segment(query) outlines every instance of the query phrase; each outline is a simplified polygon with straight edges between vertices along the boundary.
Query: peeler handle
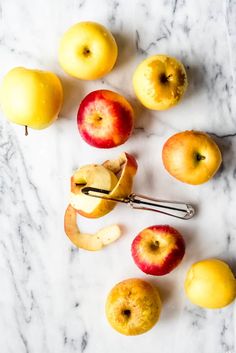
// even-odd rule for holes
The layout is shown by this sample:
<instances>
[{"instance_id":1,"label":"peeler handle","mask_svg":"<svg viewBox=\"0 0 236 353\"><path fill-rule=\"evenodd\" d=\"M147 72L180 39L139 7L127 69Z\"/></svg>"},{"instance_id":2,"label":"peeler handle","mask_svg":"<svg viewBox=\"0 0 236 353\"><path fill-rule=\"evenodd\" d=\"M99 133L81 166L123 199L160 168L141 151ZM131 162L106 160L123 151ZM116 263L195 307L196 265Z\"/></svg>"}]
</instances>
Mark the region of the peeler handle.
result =
<instances>
[{"instance_id":1,"label":"peeler handle","mask_svg":"<svg viewBox=\"0 0 236 353\"><path fill-rule=\"evenodd\" d=\"M195 212L193 206L187 203L172 201L156 199L149 197L137 194L131 194L129 197L129 201L130 206L134 209L148 210L160 213L178 218L186 220L191 218L194 216Z\"/></svg>"}]
</instances>

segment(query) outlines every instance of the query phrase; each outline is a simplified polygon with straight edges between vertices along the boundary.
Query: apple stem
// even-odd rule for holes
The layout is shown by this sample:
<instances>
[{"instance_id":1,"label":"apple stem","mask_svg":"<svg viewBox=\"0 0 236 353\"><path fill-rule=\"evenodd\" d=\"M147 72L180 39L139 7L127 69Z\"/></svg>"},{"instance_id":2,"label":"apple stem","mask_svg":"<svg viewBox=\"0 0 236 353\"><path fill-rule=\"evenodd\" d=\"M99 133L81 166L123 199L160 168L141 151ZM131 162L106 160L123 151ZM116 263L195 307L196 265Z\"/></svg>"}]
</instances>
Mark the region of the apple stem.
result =
<instances>
[{"instance_id":1,"label":"apple stem","mask_svg":"<svg viewBox=\"0 0 236 353\"><path fill-rule=\"evenodd\" d=\"M25 136L28 136L28 127L29 126L25 125Z\"/></svg>"}]
</instances>

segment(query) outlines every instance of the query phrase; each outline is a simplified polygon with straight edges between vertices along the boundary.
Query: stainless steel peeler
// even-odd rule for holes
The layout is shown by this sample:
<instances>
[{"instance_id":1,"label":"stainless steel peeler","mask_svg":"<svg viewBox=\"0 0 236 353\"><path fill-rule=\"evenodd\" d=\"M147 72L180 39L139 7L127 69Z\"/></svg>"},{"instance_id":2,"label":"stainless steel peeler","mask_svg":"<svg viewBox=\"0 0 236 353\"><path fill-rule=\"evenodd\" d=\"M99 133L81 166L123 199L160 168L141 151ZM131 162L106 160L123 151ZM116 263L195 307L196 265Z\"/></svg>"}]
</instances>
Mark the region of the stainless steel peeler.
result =
<instances>
[{"instance_id":1,"label":"stainless steel peeler","mask_svg":"<svg viewBox=\"0 0 236 353\"><path fill-rule=\"evenodd\" d=\"M85 194L89 196L108 200L128 204L131 208L136 209L152 211L160 213L181 219L187 220L193 217L195 213L193 206L187 203L172 201L162 200L133 193L127 197L123 198L113 198L109 197L110 191L97 188L89 187L85 187L80 190Z\"/></svg>"}]
</instances>

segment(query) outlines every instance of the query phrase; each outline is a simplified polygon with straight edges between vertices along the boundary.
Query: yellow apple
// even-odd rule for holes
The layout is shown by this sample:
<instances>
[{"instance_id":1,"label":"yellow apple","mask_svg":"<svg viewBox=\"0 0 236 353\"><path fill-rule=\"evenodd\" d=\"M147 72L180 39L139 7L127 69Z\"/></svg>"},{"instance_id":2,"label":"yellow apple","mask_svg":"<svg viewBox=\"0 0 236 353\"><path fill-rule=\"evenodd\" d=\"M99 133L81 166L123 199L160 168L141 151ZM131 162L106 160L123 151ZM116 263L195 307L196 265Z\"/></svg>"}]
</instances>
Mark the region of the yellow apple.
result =
<instances>
[{"instance_id":1,"label":"yellow apple","mask_svg":"<svg viewBox=\"0 0 236 353\"><path fill-rule=\"evenodd\" d=\"M155 110L165 110L177 104L185 92L187 87L187 76L186 71L182 63L175 58L165 55L155 55L150 57L149 57L140 63L134 73L133 78L133 83L135 94L142 104L147 108Z\"/></svg>"},{"instance_id":2,"label":"yellow apple","mask_svg":"<svg viewBox=\"0 0 236 353\"><path fill-rule=\"evenodd\" d=\"M0 99L2 108L5 115L11 122L36 129L44 129L53 123L57 118L62 105L63 97L63 92L61 83L58 77L53 73L40 70L34 70L21 67L16 67L7 73L3 80L0 91Z\"/></svg>"},{"instance_id":3,"label":"yellow apple","mask_svg":"<svg viewBox=\"0 0 236 353\"><path fill-rule=\"evenodd\" d=\"M94 164L81 167L76 171L72 177L71 182L71 189L70 204L82 215L89 218L97 218L103 216L114 208L115 204L114 202L108 201L102 199L89 196L85 195L81 190L85 187L93 187L110 191L114 188L118 180L114 173L101 165L96 165Z\"/></svg>"},{"instance_id":4,"label":"yellow apple","mask_svg":"<svg viewBox=\"0 0 236 353\"><path fill-rule=\"evenodd\" d=\"M70 204L66 210L64 219L64 223L65 231L68 237L76 247L91 251L95 251L100 250L105 246L115 241L120 237L121 233L120 227L117 225L113 225L105 227L99 231L94 235L89 234L85 233L81 233L78 227L77 222L77 212Z\"/></svg>"},{"instance_id":5,"label":"yellow apple","mask_svg":"<svg viewBox=\"0 0 236 353\"><path fill-rule=\"evenodd\" d=\"M184 131L171 136L164 145L162 152L162 157L163 163L166 169L172 176L181 181L189 184L196 185L206 182L213 177L221 165L222 159L221 153L217 145L211 137L205 133L197 131Z\"/></svg>"},{"instance_id":6,"label":"yellow apple","mask_svg":"<svg viewBox=\"0 0 236 353\"><path fill-rule=\"evenodd\" d=\"M159 318L161 310L161 300L157 289L147 282L143 280L135 278L130 278L119 283L113 287L108 296L106 302L106 316L111 326L120 333L126 335L137 335L145 333L153 327Z\"/></svg>"},{"instance_id":7,"label":"yellow apple","mask_svg":"<svg viewBox=\"0 0 236 353\"><path fill-rule=\"evenodd\" d=\"M235 298L236 294L236 281L234 276L229 266L224 262L220 260L216 259L207 259L196 263L191 266L187 274L185 281L185 291L187 296L192 303L197 305L201 307L213 309L218 308L222 308L226 306L232 302Z\"/></svg>"},{"instance_id":8,"label":"yellow apple","mask_svg":"<svg viewBox=\"0 0 236 353\"><path fill-rule=\"evenodd\" d=\"M110 31L102 25L95 22L80 22L68 29L64 34L61 40L59 48L59 62L64 71L70 75L83 80L94 80L104 76L111 71L116 61L118 51L116 42Z\"/></svg>"}]
</instances>

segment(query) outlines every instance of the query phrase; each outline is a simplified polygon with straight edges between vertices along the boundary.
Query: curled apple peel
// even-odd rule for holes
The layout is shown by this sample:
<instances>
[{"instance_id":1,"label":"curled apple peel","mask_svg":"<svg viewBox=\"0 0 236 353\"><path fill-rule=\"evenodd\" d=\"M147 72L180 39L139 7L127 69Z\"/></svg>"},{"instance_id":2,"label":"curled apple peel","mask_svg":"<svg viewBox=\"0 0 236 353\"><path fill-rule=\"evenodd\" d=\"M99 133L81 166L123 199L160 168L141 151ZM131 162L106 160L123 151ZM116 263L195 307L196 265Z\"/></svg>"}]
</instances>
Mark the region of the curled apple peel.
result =
<instances>
[{"instance_id":1,"label":"curled apple peel","mask_svg":"<svg viewBox=\"0 0 236 353\"><path fill-rule=\"evenodd\" d=\"M126 197L132 192L133 180L134 177L137 171L138 166L136 161L134 157L131 155L125 152L124 152L117 158L118 159L105 161L103 164L104 167L112 172L118 177L119 174L120 176L117 183L110 193L109 192L109 197L116 198L122 198Z\"/></svg>"},{"instance_id":2,"label":"curled apple peel","mask_svg":"<svg viewBox=\"0 0 236 353\"><path fill-rule=\"evenodd\" d=\"M96 251L101 249L105 246L117 240L121 235L121 231L119 226L115 224L115 225L108 226L103 228L93 235L86 233L81 233L77 224L77 218L78 212L70 205L68 205L65 214L64 220L64 224L65 232L74 245L80 248L91 251Z\"/></svg>"}]
</instances>

